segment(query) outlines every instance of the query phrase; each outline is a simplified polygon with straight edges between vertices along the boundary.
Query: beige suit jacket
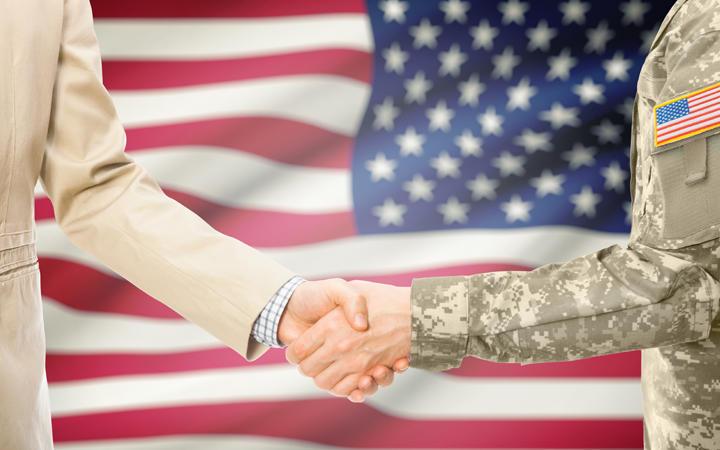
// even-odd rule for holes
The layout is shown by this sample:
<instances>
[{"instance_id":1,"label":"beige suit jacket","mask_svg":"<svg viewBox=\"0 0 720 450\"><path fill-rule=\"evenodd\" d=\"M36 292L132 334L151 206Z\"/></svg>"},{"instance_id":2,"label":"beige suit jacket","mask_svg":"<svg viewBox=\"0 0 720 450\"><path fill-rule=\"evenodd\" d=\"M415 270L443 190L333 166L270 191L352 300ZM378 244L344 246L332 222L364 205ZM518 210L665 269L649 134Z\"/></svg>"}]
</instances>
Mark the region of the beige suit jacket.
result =
<instances>
[{"instance_id":1,"label":"beige suit jacket","mask_svg":"<svg viewBox=\"0 0 720 450\"><path fill-rule=\"evenodd\" d=\"M0 449L46 449L52 447L44 359L45 346L33 217L34 187L40 178L53 204L58 223L74 244L99 258L113 270L252 360L265 349L250 339L251 325L271 296L293 273L242 243L217 232L189 210L164 195L156 182L124 153L125 134L101 77L100 57L88 0L0 0L0 187Z\"/></svg>"}]
</instances>

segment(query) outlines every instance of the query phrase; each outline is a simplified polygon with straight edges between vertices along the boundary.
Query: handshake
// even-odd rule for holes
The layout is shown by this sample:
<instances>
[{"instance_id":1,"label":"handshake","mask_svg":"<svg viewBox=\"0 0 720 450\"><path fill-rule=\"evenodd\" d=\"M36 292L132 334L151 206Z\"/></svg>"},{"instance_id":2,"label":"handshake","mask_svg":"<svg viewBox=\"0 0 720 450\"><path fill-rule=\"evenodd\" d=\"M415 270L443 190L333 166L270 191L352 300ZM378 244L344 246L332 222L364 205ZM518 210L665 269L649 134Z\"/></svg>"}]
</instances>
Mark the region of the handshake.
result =
<instances>
[{"instance_id":1,"label":"handshake","mask_svg":"<svg viewBox=\"0 0 720 450\"><path fill-rule=\"evenodd\" d=\"M408 369L411 337L411 311L410 288L360 281L347 282L340 279L306 281L297 287L284 311L278 327L278 337L281 343L287 345L286 356L289 362L297 366L302 374L313 378L316 386L337 396L343 396L354 402L362 402L364 398L375 393L379 386L386 386L392 383L395 372L401 372Z\"/></svg>"}]
</instances>

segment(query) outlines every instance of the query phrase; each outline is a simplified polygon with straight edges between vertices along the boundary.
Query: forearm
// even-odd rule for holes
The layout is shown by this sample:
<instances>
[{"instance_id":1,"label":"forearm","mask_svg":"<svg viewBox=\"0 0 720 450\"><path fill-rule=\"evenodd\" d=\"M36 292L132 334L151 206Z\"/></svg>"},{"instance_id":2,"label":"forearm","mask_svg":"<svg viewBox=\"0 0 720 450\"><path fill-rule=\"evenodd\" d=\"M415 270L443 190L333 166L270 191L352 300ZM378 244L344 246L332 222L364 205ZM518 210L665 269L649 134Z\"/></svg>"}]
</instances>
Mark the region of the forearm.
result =
<instances>
[{"instance_id":1,"label":"forearm","mask_svg":"<svg viewBox=\"0 0 720 450\"><path fill-rule=\"evenodd\" d=\"M124 153L125 137L122 125L108 93L102 84L100 55L93 27L90 5L87 0L66 0L63 5L63 25L47 144L40 177L53 205L57 220L63 230L77 246L91 253L119 274L152 296L162 301L185 317L201 326L231 347L252 359L263 349L250 338L252 324L269 299L293 274L282 266L244 244L218 232L191 211L166 196L155 181Z\"/></svg>"},{"instance_id":2,"label":"forearm","mask_svg":"<svg viewBox=\"0 0 720 450\"><path fill-rule=\"evenodd\" d=\"M708 336L712 319L717 313L720 290L717 281L698 265L664 252L637 244L628 248L612 247L561 265L548 265L530 272L499 272L459 278L416 280L413 285L413 332L412 365L419 367L440 370L458 366L464 356L474 356L494 361L527 363L570 360L599 355L700 340Z\"/></svg>"}]
</instances>

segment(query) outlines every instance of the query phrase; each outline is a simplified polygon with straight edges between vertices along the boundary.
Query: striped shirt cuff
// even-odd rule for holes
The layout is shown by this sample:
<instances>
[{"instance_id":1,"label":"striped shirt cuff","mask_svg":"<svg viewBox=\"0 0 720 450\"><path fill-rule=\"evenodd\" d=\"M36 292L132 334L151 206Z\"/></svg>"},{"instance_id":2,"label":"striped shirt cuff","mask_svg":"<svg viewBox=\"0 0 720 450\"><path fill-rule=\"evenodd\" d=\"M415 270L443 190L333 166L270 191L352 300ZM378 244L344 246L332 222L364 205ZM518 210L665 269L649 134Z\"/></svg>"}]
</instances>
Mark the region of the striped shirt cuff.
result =
<instances>
[{"instance_id":1,"label":"striped shirt cuff","mask_svg":"<svg viewBox=\"0 0 720 450\"><path fill-rule=\"evenodd\" d=\"M267 346L275 348L282 348L283 346L279 341L277 333L282 315L292 295L297 287L305 281L302 277L295 276L289 280L273 295L256 320L253 326L252 333L255 340Z\"/></svg>"}]
</instances>

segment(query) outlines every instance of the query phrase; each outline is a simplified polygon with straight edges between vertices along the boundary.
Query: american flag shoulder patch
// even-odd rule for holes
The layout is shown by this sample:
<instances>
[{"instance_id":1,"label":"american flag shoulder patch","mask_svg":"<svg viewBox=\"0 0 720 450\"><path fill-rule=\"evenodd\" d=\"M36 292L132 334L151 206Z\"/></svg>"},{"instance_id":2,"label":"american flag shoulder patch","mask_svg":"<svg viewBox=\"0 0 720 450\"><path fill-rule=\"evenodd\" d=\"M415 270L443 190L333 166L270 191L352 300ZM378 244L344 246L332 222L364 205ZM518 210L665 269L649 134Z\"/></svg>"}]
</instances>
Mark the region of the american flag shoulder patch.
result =
<instances>
[{"instance_id":1,"label":"american flag shoulder patch","mask_svg":"<svg viewBox=\"0 0 720 450\"><path fill-rule=\"evenodd\" d=\"M683 140L720 127L720 82L657 105L654 109L655 137L655 146L660 147Z\"/></svg>"}]
</instances>

